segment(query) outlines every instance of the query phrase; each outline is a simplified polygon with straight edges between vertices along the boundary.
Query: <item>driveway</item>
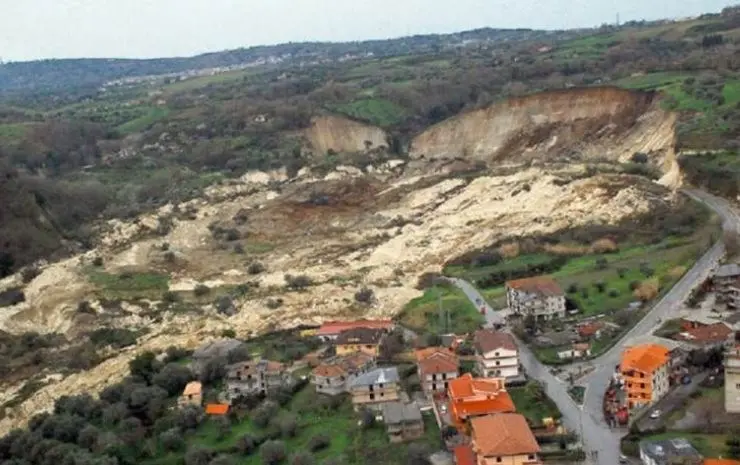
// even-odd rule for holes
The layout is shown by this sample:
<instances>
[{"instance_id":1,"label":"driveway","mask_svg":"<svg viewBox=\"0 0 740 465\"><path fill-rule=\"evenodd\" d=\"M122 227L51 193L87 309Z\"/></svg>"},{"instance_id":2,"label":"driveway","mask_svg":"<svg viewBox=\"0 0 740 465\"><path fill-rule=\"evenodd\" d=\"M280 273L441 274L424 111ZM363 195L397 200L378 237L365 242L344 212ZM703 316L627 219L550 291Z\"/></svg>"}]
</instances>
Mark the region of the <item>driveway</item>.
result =
<instances>
[{"instance_id":1,"label":"driveway","mask_svg":"<svg viewBox=\"0 0 740 465\"><path fill-rule=\"evenodd\" d=\"M691 394L699 389L701 383L709 376L709 371L698 374L692 377L691 383L677 386L655 404L649 407L649 413L658 410L661 412L660 418L652 419L648 413L638 420L637 424L638 430L645 431L655 430L663 426L670 426L665 423L671 412L680 407L683 401L688 398Z\"/></svg>"},{"instance_id":2,"label":"driveway","mask_svg":"<svg viewBox=\"0 0 740 465\"><path fill-rule=\"evenodd\" d=\"M619 461L621 432L611 429L605 422L602 410L603 396L627 340L635 336L650 333L659 325L659 321L669 318L681 305L695 287L705 280L718 265L724 254L724 246L720 241L707 251L679 281L676 285L657 302L643 319L627 332L619 342L604 354L588 362L595 370L583 378L580 384L587 386L583 407L579 408L567 393L567 385L551 374L549 368L540 363L528 347L518 341L520 351L521 361L529 376L544 383L548 394L562 412L565 426L574 431L580 431L585 451L597 453L596 463L607 465L617 465ZM723 229L740 231L740 217L728 202L700 190L688 189L683 192L690 197L706 205L723 218ZM447 278L447 280L462 290L474 305L479 308L484 307L487 327L499 323L501 318L472 285L466 281L458 278Z\"/></svg>"}]
</instances>

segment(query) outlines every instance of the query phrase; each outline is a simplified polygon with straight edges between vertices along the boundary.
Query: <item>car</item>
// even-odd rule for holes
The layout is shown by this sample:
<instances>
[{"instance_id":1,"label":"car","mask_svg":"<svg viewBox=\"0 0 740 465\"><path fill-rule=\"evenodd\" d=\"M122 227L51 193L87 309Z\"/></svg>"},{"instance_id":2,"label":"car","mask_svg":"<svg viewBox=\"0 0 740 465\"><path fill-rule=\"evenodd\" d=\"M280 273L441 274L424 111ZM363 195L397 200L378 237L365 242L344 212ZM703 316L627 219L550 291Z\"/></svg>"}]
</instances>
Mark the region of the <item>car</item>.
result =
<instances>
[{"instance_id":1,"label":"car","mask_svg":"<svg viewBox=\"0 0 740 465\"><path fill-rule=\"evenodd\" d=\"M620 455L619 458L619 462L620 464L624 464L628 463L628 458L624 455Z\"/></svg>"},{"instance_id":2,"label":"car","mask_svg":"<svg viewBox=\"0 0 740 465\"><path fill-rule=\"evenodd\" d=\"M650 414L650 419L657 419L660 417L661 413L661 411L659 410L653 410Z\"/></svg>"}]
</instances>

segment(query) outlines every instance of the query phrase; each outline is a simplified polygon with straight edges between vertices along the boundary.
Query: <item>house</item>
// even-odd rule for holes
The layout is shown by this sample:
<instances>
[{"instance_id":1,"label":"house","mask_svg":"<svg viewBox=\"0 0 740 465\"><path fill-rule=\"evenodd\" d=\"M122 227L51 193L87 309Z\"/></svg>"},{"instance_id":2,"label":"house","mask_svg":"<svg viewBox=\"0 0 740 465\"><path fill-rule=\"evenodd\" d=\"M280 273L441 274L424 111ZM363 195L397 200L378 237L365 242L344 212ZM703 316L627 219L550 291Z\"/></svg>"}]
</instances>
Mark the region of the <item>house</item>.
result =
<instances>
[{"instance_id":1,"label":"house","mask_svg":"<svg viewBox=\"0 0 740 465\"><path fill-rule=\"evenodd\" d=\"M539 457L540 448L524 416L516 413L501 413L471 419L471 428L472 432L471 445L473 454L477 456L477 465L492 465L496 464L511 465L533 465L542 463Z\"/></svg>"},{"instance_id":2,"label":"house","mask_svg":"<svg viewBox=\"0 0 740 465\"><path fill-rule=\"evenodd\" d=\"M639 446L640 458L644 465L667 465L677 463L693 464L700 465L702 457L696 449L685 438L675 438L666 440L650 441L646 440L640 442Z\"/></svg>"},{"instance_id":3,"label":"house","mask_svg":"<svg viewBox=\"0 0 740 465\"><path fill-rule=\"evenodd\" d=\"M558 358L563 360L572 359L577 359L587 357L591 355L591 345L588 343L573 343L571 348L563 351L558 352Z\"/></svg>"},{"instance_id":4,"label":"house","mask_svg":"<svg viewBox=\"0 0 740 465\"><path fill-rule=\"evenodd\" d=\"M682 341L678 341L657 336L650 334L645 334L630 338L625 344L626 348L644 344L657 344L669 350L670 367L671 369L683 367L687 361L689 353L695 348L692 345Z\"/></svg>"},{"instance_id":5,"label":"house","mask_svg":"<svg viewBox=\"0 0 740 465\"><path fill-rule=\"evenodd\" d=\"M389 368L377 368L371 371L356 377L349 385L350 392L352 397L352 402L355 407L365 406L378 408L382 403L398 401L400 394L399 378L396 366Z\"/></svg>"},{"instance_id":6,"label":"house","mask_svg":"<svg viewBox=\"0 0 740 465\"><path fill-rule=\"evenodd\" d=\"M182 394L178 399L178 406L183 407L189 405L194 405L200 407L202 404L202 383L194 381L186 385Z\"/></svg>"},{"instance_id":7,"label":"house","mask_svg":"<svg viewBox=\"0 0 740 465\"><path fill-rule=\"evenodd\" d=\"M228 365L226 368L227 372L226 379L227 392L226 393L227 399L232 400L241 396L245 396L255 394L265 394L269 391L292 384L292 378L281 363L267 360L251 360Z\"/></svg>"},{"instance_id":8,"label":"house","mask_svg":"<svg viewBox=\"0 0 740 465\"><path fill-rule=\"evenodd\" d=\"M726 352L724 364L725 384L725 411L729 413L740 413L740 344L737 344Z\"/></svg>"},{"instance_id":9,"label":"house","mask_svg":"<svg viewBox=\"0 0 740 465\"><path fill-rule=\"evenodd\" d=\"M389 402L382 405L382 410L383 420L386 426L389 437L391 443L395 443L418 439L424 435L424 422L418 405L414 403Z\"/></svg>"},{"instance_id":10,"label":"house","mask_svg":"<svg viewBox=\"0 0 740 465\"><path fill-rule=\"evenodd\" d=\"M360 352L376 357L379 355L379 348L385 334L385 330L374 328L353 328L341 332L335 340L336 354L341 356L353 353Z\"/></svg>"},{"instance_id":11,"label":"house","mask_svg":"<svg viewBox=\"0 0 740 465\"><path fill-rule=\"evenodd\" d=\"M740 312L733 312L733 313L727 316L723 321L735 331L740 331Z\"/></svg>"},{"instance_id":12,"label":"house","mask_svg":"<svg viewBox=\"0 0 740 465\"><path fill-rule=\"evenodd\" d=\"M716 299L717 303L723 303L728 305L728 307L737 308L737 299L740 295L740 285L738 281L740 278L740 265L734 264L726 264L719 267L712 278L712 282L716 295Z\"/></svg>"},{"instance_id":13,"label":"house","mask_svg":"<svg viewBox=\"0 0 740 465\"><path fill-rule=\"evenodd\" d=\"M457 355L449 349L440 347L431 347L415 351L415 355L417 364L417 369L421 385L424 392L428 397L437 394L446 394L449 381L456 379L459 375L459 361Z\"/></svg>"},{"instance_id":14,"label":"house","mask_svg":"<svg viewBox=\"0 0 740 465\"><path fill-rule=\"evenodd\" d=\"M470 444L461 444L454 447L455 465L476 465L476 457Z\"/></svg>"},{"instance_id":15,"label":"house","mask_svg":"<svg viewBox=\"0 0 740 465\"><path fill-rule=\"evenodd\" d=\"M227 414L229 410L229 404L207 404L206 406L205 413L208 415L218 416L222 416Z\"/></svg>"},{"instance_id":16,"label":"house","mask_svg":"<svg viewBox=\"0 0 740 465\"><path fill-rule=\"evenodd\" d=\"M474 378L468 373L450 382L448 390L450 418L459 430L463 430L468 420L475 417L497 413L510 413L516 410L513 401L505 388L505 378Z\"/></svg>"},{"instance_id":17,"label":"house","mask_svg":"<svg viewBox=\"0 0 740 465\"><path fill-rule=\"evenodd\" d=\"M702 465L740 465L740 461L738 460L727 459L715 458L704 459Z\"/></svg>"},{"instance_id":18,"label":"house","mask_svg":"<svg viewBox=\"0 0 740 465\"><path fill-rule=\"evenodd\" d=\"M317 392L328 395L337 395L348 391L348 386L356 377L369 371L375 367L375 359L371 356L360 352L343 357L339 357L326 361L322 363L312 370L311 382L315 387Z\"/></svg>"},{"instance_id":19,"label":"house","mask_svg":"<svg viewBox=\"0 0 740 465\"><path fill-rule=\"evenodd\" d=\"M518 376L520 372L519 352L514 338L510 334L502 332L485 329L476 331L474 335L474 344L476 352L478 371L484 378L495 377L513 378Z\"/></svg>"},{"instance_id":20,"label":"house","mask_svg":"<svg viewBox=\"0 0 740 465\"><path fill-rule=\"evenodd\" d=\"M688 316L681 318L680 322L682 331L685 331L715 324L718 320L707 315L697 314L699 315L694 315Z\"/></svg>"},{"instance_id":21,"label":"house","mask_svg":"<svg viewBox=\"0 0 740 465\"><path fill-rule=\"evenodd\" d=\"M547 320L566 316L566 307L565 294L555 280L546 276L535 277L516 280L506 282L506 288L507 306L512 313L522 316L533 316L539 320Z\"/></svg>"},{"instance_id":22,"label":"house","mask_svg":"<svg viewBox=\"0 0 740 465\"><path fill-rule=\"evenodd\" d=\"M732 345L734 341L734 332L725 322L718 322L710 325L699 326L682 332L676 335L675 338L680 341L684 341L703 348L713 348L717 347L724 348Z\"/></svg>"},{"instance_id":23,"label":"house","mask_svg":"<svg viewBox=\"0 0 740 465\"><path fill-rule=\"evenodd\" d=\"M643 344L626 348L622 354L619 368L627 397L628 407L632 408L651 404L664 396L669 388L670 363L669 350L661 345L653 344Z\"/></svg>"},{"instance_id":24,"label":"house","mask_svg":"<svg viewBox=\"0 0 740 465\"><path fill-rule=\"evenodd\" d=\"M323 324L316 332L316 336L325 342L331 341L337 338L342 331L358 328L365 328L380 329L389 333L394 328L394 324L392 320L357 320L355 321L330 321Z\"/></svg>"},{"instance_id":25,"label":"house","mask_svg":"<svg viewBox=\"0 0 740 465\"><path fill-rule=\"evenodd\" d=\"M578 325L576 329L579 337L583 340L597 339L601 337L601 334L604 327L604 323L600 321L589 321Z\"/></svg>"}]
</instances>

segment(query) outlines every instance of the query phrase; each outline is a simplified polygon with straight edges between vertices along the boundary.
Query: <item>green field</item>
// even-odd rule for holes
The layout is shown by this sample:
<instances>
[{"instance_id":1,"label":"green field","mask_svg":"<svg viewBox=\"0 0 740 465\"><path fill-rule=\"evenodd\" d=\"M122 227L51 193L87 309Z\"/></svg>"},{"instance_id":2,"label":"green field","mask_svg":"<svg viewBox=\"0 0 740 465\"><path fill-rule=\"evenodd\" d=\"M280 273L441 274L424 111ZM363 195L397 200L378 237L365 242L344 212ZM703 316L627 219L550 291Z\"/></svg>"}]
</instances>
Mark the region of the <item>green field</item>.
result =
<instances>
[{"instance_id":1,"label":"green field","mask_svg":"<svg viewBox=\"0 0 740 465\"><path fill-rule=\"evenodd\" d=\"M507 390L515 404L518 413L522 414L527 418L531 425L540 426L544 418L550 418L559 419L562 415L552 400L546 395L542 389L537 389L537 381L529 381L526 386L518 387L508 387Z\"/></svg>"},{"instance_id":2,"label":"green field","mask_svg":"<svg viewBox=\"0 0 740 465\"><path fill-rule=\"evenodd\" d=\"M161 120L168 116L169 110L163 107L150 107L143 115L133 120L127 122L117 127L118 131L123 134L129 134L143 131L147 129L160 120Z\"/></svg>"},{"instance_id":3,"label":"green field","mask_svg":"<svg viewBox=\"0 0 740 465\"><path fill-rule=\"evenodd\" d=\"M140 298L147 297L160 298L163 293L168 290L169 276L162 274L149 272L139 273L127 273L114 274L108 273L91 268L88 272L88 278L92 284L96 286L103 297L112 299L123 298Z\"/></svg>"},{"instance_id":4,"label":"green field","mask_svg":"<svg viewBox=\"0 0 740 465\"><path fill-rule=\"evenodd\" d=\"M439 334L450 332L457 334L466 334L480 328L485 319L460 289L444 286L437 286L426 290L423 296L412 300L404 308L399 316L400 322L404 325L421 332ZM446 326L445 317L441 322L439 309L440 295L443 312L450 312L450 327Z\"/></svg>"},{"instance_id":5,"label":"green field","mask_svg":"<svg viewBox=\"0 0 740 465\"><path fill-rule=\"evenodd\" d=\"M405 110L401 107L387 100L376 98L365 98L348 103L333 105L329 107L332 110L363 121L380 126L391 126L400 123L406 116Z\"/></svg>"}]
</instances>

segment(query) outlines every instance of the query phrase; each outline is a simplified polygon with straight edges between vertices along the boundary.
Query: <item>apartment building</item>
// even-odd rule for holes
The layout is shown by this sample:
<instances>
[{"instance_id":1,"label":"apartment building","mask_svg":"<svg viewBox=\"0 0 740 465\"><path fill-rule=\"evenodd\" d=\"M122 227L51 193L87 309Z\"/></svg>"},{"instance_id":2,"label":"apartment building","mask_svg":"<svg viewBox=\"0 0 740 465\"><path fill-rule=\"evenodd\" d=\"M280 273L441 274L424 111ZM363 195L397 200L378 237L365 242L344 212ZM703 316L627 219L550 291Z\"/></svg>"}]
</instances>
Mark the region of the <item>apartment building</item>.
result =
<instances>
[{"instance_id":1,"label":"apartment building","mask_svg":"<svg viewBox=\"0 0 740 465\"><path fill-rule=\"evenodd\" d=\"M669 386L670 362L669 350L661 345L648 343L629 347L623 351L619 368L627 397L628 407L633 408L652 404L661 398L668 392Z\"/></svg>"},{"instance_id":2,"label":"apartment building","mask_svg":"<svg viewBox=\"0 0 740 465\"><path fill-rule=\"evenodd\" d=\"M513 378L519 376L520 372L520 367L519 352L515 340L510 334L498 331L485 329L476 331L474 335L474 344L476 353L478 372L485 378L501 377L508 378Z\"/></svg>"},{"instance_id":3,"label":"apartment building","mask_svg":"<svg viewBox=\"0 0 740 465\"><path fill-rule=\"evenodd\" d=\"M565 294L555 280L547 276L540 276L506 282L506 289L507 305L510 311L521 316L533 316L539 320L549 320L555 318L566 317L566 307Z\"/></svg>"},{"instance_id":4,"label":"apartment building","mask_svg":"<svg viewBox=\"0 0 740 465\"><path fill-rule=\"evenodd\" d=\"M737 344L726 352L724 365L725 367L725 410L729 413L740 413L740 344Z\"/></svg>"}]
</instances>

